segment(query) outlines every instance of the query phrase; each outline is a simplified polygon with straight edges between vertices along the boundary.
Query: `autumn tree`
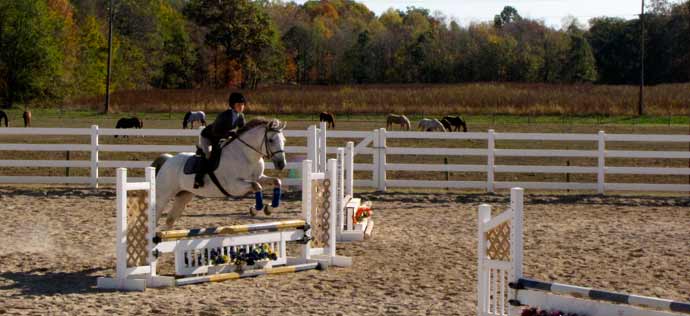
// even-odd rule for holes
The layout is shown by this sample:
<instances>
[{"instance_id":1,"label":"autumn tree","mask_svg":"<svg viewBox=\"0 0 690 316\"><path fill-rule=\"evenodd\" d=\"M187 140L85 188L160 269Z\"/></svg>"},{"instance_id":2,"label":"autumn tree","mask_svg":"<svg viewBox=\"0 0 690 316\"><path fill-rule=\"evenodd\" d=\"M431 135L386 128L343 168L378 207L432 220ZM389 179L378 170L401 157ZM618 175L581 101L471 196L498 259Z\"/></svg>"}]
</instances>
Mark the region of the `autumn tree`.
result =
<instances>
[{"instance_id":1,"label":"autumn tree","mask_svg":"<svg viewBox=\"0 0 690 316\"><path fill-rule=\"evenodd\" d=\"M58 39L54 36L55 32L59 32L59 24L55 20L48 7L46 1L1 1L0 6L0 94L2 98L2 107L9 108L16 102L26 102L38 97L51 96L61 91L55 91L54 78L61 78L62 72L63 53Z\"/></svg>"},{"instance_id":2,"label":"autumn tree","mask_svg":"<svg viewBox=\"0 0 690 316\"><path fill-rule=\"evenodd\" d=\"M262 60L259 56L274 43L277 32L268 15L257 2L246 0L229 0L225 1L207 0L192 0L187 3L185 10L186 16L199 25L206 29L205 41L207 45L223 47L226 58L236 61L240 65L243 75L242 86L246 85L253 75L256 75L256 70L262 68L258 65ZM228 69L226 75L226 82L232 76Z\"/></svg>"}]
</instances>

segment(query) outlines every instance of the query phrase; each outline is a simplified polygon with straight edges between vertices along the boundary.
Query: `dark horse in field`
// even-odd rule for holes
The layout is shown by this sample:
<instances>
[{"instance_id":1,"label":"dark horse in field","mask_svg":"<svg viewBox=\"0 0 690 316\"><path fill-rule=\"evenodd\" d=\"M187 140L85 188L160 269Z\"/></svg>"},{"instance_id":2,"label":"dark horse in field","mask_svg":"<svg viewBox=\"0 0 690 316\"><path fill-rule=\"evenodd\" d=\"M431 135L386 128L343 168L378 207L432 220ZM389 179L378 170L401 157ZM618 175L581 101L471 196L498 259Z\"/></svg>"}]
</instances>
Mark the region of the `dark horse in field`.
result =
<instances>
[{"instance_id":1,"label":"dark horse in field","mask_svg":"<svg viewBox=\"0 0 690 316\"><path fill-rule=\"evenodd\" d=\"M5 127L7 127L9 126L8 122L8 118L7 114L3 111L0 111L0 124L2 123L3 117L4 119L4 123Z\"/></svg>"},{"instance_id":2,"label":"dark horse in field","mask_svg":"<svg viewBox=\"0 0 690 316\"><path fill-rule=\"evenodd\" d=\"M451 131L453 130L451 124L448 120L444 118L445 119L440 119L440 121L446 130Z\"/></svg>"},{"instance_id":3,"label":"dark horse in field","mask_svg":"<svg viewBox=\"0 0 690 316\"><path fill-rule=\"evenodd\" d=\"M22 116L24 121L24 127L30 127L31 125L31 123L32 115L30 111L26 110L27 111L24 111Z\"/></svg>"},{"instance_id":4,"label":"dark horse in field","mask_svg":"<svg viewBox=\"0 0 690 316\"><path fill-rule=\"evenodd\" d=\"M327 112L321 112L320 115L320 122L327 122L327 126L330 128L335 128L335 118L334 114Z\"/></svg>"},{"instance_id":5,"label":"dark horse in field","mask_svg":"<svg viewBox=\"0 0 690 316\"><path fill-rule=\"evenodd\" d=\"M441 121L445 120L449 122L452 127L454 127L454 131L459 131L462 126L462 128L464 133L468 131L466 123L460 116L445 116Z\"/></svg>"},{"instance_id":6,"label":"dark horse in field","mask_svg":"<svg viewBox=\"0 0 690 316\"><path fill-rule=\"evenodd\" d=\"M115 129L122 129L135 128L139 129L143 128L143 121L137 117L133 117L129 118L122 118L117 121ZM114 136L117 138L117 135Z\"/></svg>"}]
</instances>

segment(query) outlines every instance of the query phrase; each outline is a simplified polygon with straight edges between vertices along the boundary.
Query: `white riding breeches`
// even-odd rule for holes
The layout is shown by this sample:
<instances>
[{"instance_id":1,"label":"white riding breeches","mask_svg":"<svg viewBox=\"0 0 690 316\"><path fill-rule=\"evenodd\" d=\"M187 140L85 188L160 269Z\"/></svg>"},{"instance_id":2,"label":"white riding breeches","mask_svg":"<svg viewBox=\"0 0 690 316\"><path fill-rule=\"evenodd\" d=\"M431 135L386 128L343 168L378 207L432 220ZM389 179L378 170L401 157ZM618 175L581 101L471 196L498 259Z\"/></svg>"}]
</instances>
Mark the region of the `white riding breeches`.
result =
<instances>
[{"instance_id":1,"label":"white riding breeches","mask_svg":"<svg viewBox=\"0 0 690 316\"><path fill-rule=\"evenodd\" d=\"M209 159L211 159L210 158L212 143L208 138L202 136L202 137L199 138L199 146L202 150L204 153L206 158Z\"/></svg>"}]
</instances>

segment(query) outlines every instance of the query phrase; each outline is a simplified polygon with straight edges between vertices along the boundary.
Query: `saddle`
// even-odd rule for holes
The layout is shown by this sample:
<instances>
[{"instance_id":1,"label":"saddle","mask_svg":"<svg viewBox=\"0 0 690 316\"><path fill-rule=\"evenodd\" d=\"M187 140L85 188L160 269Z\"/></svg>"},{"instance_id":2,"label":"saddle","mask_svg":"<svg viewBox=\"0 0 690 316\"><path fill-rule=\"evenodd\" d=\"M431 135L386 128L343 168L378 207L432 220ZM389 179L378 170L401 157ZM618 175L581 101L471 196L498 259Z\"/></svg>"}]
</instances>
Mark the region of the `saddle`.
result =
<instances>
[{"instance_id":1,"label":"saddle","mask_svg":"<svg viewBox=\"0 0 690 316\"><path fill-rule=\"evenodd\" d=\"M195 179L194 188L204 187L204 178L207 173L213 178L216 176L212 173L219 167L222 146L214 144L212 147L211 155L210 159L206 159L205 155L201 149L197 147L196 154L187 159L183 168L183 174L195 174Z\"/></svg>"}]
</instances>

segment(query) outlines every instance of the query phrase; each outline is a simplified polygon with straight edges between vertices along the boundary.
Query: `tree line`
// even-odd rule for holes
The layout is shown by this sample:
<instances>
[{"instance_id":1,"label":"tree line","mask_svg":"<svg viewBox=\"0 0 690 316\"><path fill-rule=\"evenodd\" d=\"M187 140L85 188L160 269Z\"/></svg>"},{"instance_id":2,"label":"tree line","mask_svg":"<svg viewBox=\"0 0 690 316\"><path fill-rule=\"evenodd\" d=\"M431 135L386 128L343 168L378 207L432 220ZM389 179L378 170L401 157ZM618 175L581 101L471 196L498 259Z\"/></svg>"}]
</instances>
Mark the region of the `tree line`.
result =
<instances>
[{"instance_id":1,"label":"tree line","mask_svg":"<svg viewBox=\"0 0 690 316\"><path fill-rule=\"evenodd\" d=\"M493 21L462 26L442 14L416 7L400 10L390 9L377 16L364 5L352 0L307 1L303 3L262 0L113 0L113 65L112 90L169 89L236 86L248 88L271 84L359 84L501 82L631 84L639 83L640 55L640 20L605 17L590 19L588 29L575 20L560 29L546 26L543 21L524 18L513 7L505 7ZM57 103L64 100L105 94L109 1L77 0L34 0L30 1L0 1L0 102L5 107L34 100ZM690 81L690 0L674 3L663 0L653 0L645 17L645 81L650 84Z\"/></svg>"}]
</instances>

